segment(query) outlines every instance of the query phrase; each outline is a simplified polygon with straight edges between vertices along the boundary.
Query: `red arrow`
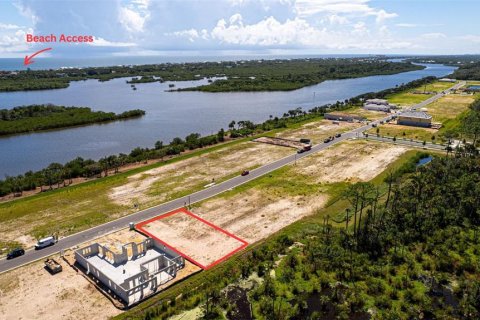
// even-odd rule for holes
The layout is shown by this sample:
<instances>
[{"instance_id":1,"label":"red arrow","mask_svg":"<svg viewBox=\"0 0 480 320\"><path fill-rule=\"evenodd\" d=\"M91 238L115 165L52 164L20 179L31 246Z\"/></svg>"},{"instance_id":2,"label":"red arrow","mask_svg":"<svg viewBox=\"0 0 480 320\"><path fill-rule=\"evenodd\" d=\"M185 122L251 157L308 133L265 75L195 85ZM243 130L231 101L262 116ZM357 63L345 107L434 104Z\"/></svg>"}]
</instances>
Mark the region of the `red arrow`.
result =
<instances>
[{"instance_id":1,"label":"red arrow","mask_svg":"<svg viewBox=\"0 0 480 320\"><path fill-rule=\"evenodd\" d=\"M35 56L41 53L52 49L53 48L46 48L44 49L43 49L35 53L29 57L28 55L26 56L25 56L24 60L24 64L25 66L35 62L35 61L30 60Z\"/></svg>"}]
</instances>

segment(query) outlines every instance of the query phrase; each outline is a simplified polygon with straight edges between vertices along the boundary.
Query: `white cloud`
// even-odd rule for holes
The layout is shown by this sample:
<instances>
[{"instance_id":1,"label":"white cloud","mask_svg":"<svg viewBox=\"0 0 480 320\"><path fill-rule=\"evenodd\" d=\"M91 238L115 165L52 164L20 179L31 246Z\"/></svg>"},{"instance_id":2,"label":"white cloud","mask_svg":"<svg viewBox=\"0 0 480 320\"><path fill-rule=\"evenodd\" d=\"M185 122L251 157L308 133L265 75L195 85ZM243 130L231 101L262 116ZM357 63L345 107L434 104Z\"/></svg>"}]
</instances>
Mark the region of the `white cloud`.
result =
<instances>
[{"instance_id":1,"label":"white cloud","mask_svg":"<svg viewBox=\"0 0 480 320\"><path fill-rule=\"evenodd\" d=\"M25 39L27 33L33 33L33 28L28 28L24 30L22 29L17 30L13 33L9 33L0 35L0 56L4 57L11 53L23 53L29 50L32 45L26 43Z\"/></svg>"},{"instance_id":2,"label":"white cloud","mask_svg":"<svg viewBox=\"0 0 480 320\"><path fill-rule=\"evenodd\" d=\"M136 46L136 44L135 43L127 42L115 42L109 41L100 37L95 37L93 42L89 42L85 43L88 44L92 46L103 47L129 47Z\"/></svg>"},{"instance_id":3,"label":"white cloud","mask_svg":"<svg viewBox=\"0 0 480 320\"><path fill-rule=\"evenodd\" d=\"M333 14L329 16L328 15L328 20L332 25L335 24L343 25L349 23L349 21L346 17L337 15L338 14Z\"/></svg>"},{"instance_id":4,"label":"white cloud","mask_svg":"<svg viewBox=\"0 0 480 320\"><path fill-rule=\"evenodd\" d=\"M414 28L419 26L418 24L408 23L399 23L395 24L395 26L403 28Z\"/></svg>"},{"instance_id":5,"label":"white cloud","mask_svg":"<svg viewBox=\"0 0 480 320\"><path fill-rule=\"evenodd\" d=\"M182 37L186 38L191 42L193 42L200 37L200 36L199 32L195 29L187 29L189 30L174 31L176 32L169 33L165 33L166 36ZM202 35L202 38L204 38L204 31L206 32L206 30L203 30L201 31Z\"/></svg>"},{"instance_id":6,"label":"white cloud","mask_svg":"<svg viewBox=\"0 0 480 320\"><path fill-rule=\"evenodd\" d=\"M0 22L0 30L14 30L24 28L26 27L24 27L12 24L5 24Z\"/></svg>"},{"instance_id":7,"label":"white cloud","mask_svg":"<svg viewBox=\"0 0 480 320\"><path fill-rule=\"evenodd\" d=\"M365 16L375 16L377 23L383 23L384 21L399 16L395 13L389 13L382 9L377 9L369 6L368 4L371 0L297 0L295 3L295 10L298 16L303 18L322 13L347 14Z\"/></svg>"},{"instance_id":8,"label":"white cloud","mask_svg":"<svg viewBox=\"0 0 480 320\"><path fill-rule=\"evenodd\" d=\"M132 0L128 5L119 7L119 11L118 16L119 21L129 33L143 32L146 21L150 18L150 13L149 9L150 1L148 0Z\"/></svg>"},{"instance_id":9,"label":"white cloud","mask_svg":"<svg viewBox=\"0 0 480 320\"><path fill-rule=\"evenodd\" d=\"M409 41L397 41L391 38L389 30L384 26L375 31L369 30L367 24L362 21L357 22L352 28L345 28L345 30L321 28L312 26L305 20L300 18L286 19L283 23L271 16L252 24L245 24L242 15L237 13L233 15L228 19L220 19L214 28L209 32L205 29L201 30L191 29L169 33L168 36L185 37L191 42L206 40L215 40L224 45L245 46L256 46L270 48L295 47L339 49L376 49L380 50L392 48L404 48L412 45Z\"/></svg>"},{"instance_id":10,"label":"white cloud","mask_svg":"<svg viewBox=\"0 0 480 320\"><path fill-rule=\"evenodd\" d=\"M421 38L429 40L433 40L442 39L448 37L443 33L427 33L420 35Z\"/></svg>"},{"instance_id":11,"label":"white cloud","mask_svg":"<svg viewBox=\"0 0 480 320\"><path fill-rule=\"evenodd\" d=\"M465 36L458 37L463 41L467 41L475 43L480 43L480 35L465 35Z\"/></svg>"}]
</instances>

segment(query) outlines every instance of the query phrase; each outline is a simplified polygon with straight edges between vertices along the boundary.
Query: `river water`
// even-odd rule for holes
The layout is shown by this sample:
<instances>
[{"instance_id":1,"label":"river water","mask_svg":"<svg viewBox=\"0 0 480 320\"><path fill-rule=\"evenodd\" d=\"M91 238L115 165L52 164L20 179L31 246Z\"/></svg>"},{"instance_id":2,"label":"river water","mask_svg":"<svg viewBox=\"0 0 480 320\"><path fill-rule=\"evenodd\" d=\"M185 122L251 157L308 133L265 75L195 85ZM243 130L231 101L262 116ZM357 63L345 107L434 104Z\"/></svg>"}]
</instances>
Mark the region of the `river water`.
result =
<instances>
[{"instance_id":1,"label":"river water","mask_svg":"<svg viewBox=\"0 0 480 320\"><path fill-rule=\"evenodd\" d=\"M291 109L301 107L305 110L317 106L344 100L363 93L377 91L393 87L427 76L441 77L453 73L454 67L434 64L428 64L426 69L393 75L364 77L363 78L327 81L319 84L288 92L250 92L228 93L180 92L167 92L170 82L158 83L137 84L135 92L126 82L125 78L102 82L95 80L72 82L68 88L63 89L21 92L8 92L0 93L0 109L23 105L50 103L69 106L88 106L96 110L120 112L138 108L146 111L146 115L138 119L52 131L0 138L0 177L23 173L29 170L39 170L54 162L64 163L78 156L95 159L112 154L125 153L138 146L151 148L157 139L168 143L175 137L184 137L190 133L197 132L203 135L215 133L221 128L226 128L231 120L248 120L259 122L268 119L269 115L278 116ZM206 80L174 83L177 88L205 84Z\"/></svg>"}]
</instances>

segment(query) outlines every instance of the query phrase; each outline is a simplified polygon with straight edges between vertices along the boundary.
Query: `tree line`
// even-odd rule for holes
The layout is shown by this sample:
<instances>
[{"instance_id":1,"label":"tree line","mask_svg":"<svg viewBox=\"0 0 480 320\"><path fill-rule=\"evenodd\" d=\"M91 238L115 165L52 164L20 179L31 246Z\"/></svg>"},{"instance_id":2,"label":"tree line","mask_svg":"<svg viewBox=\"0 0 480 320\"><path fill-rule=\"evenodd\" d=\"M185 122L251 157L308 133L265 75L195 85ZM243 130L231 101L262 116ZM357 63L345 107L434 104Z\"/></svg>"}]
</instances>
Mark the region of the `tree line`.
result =
<instances>
[{"instance_id":1,"label":"tree line","mask_svg":"<svg viewBox=\"0 0 480 320\"><path fill-rule=\"evenodd\" d=\"M339 79L359 77L372 75L391 74L419 69L423 67L408 63L389 62L379 58L348 58L342 59L330 58L324 59L316 58L314 59L289 59L237 61L183 63L167 63L148 65L132 65L101 67L73 68L57 70L30 70L14 72L0 72L0 91L15 91L64 88L69 86L70 81L97 79L101 81L107 81L115 78L130 77L136 77L129 82L136 83L158 81L174 81L197 80L202 78L227 77L229 80L222 80L209 86L201 87L197 90L214 91L247 91L270 90L291 90L318 83L328 79Z\"/></svg>"},{"instance_id":2,"label":"tree line","mask_svg":"<svg viewBox=\"0 0 480 320\"><path fill-rule=\"evenodd\" d=\"M15 107L12 109L0 109L0 135L6 135L52 129L56 129L88 124L112 121L140 117L144 115L145 111L139 109L131 110L116 114L112 112L94 111L87 107L72 107L60 106L48 104L42 105L34 105Z\"/></svg>"}]
</instances>

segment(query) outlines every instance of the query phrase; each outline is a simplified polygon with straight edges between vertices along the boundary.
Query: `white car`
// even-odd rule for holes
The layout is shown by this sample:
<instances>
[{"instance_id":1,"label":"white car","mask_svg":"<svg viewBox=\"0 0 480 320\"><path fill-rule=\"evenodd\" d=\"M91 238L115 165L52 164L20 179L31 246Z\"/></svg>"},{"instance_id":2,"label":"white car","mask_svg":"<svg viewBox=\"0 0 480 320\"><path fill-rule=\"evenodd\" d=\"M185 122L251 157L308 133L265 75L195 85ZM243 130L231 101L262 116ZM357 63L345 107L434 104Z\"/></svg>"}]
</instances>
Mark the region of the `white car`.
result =
<instances>
[{"instance_id":1,"label":"white car","mask_svg":"<svg viewBox=\"0 0 480 320\"><path fill-rule=\"evenodd\" d=\"M49 246L53 245L56 243L56 239L52 236L51 236L39 240L35 246L35 250L42 249Z\"/></svg>"}]
</instances>

